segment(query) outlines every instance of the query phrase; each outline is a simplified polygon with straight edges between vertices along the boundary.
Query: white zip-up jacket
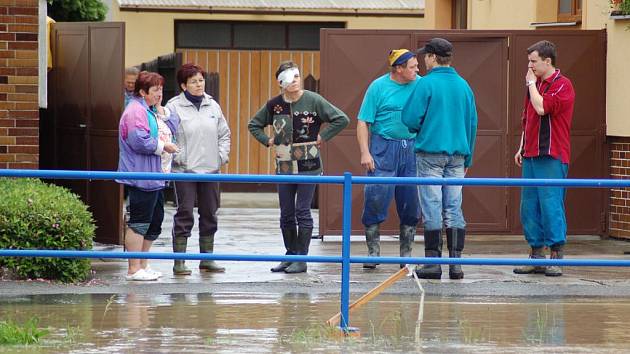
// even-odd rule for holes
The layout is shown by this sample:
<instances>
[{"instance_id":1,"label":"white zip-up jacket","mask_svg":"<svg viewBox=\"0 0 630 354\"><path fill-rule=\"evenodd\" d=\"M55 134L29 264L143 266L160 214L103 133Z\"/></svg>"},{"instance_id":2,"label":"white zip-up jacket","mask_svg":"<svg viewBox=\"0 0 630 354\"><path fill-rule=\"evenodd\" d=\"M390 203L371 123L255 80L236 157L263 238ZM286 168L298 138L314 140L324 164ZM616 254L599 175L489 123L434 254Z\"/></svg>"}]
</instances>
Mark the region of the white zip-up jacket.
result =
<instances>
[{"instance_id":1,"label":"white zip-up jacket","mask_svg":"<svg viewBox=\"0 0 630 354\"><path fill-rule=\"evenodd\" d=\"M221 167L228 162L230 149L230 129L219 105L210 95L204 94L204 98L198 110L193 103L188 100L183 92L168 101L166 107L177 114L180 118L180 124L177 131L175 144L179 147L180 152L174 155L172 171L178 173L219 173Z\"/></svg>"}]
</instances>

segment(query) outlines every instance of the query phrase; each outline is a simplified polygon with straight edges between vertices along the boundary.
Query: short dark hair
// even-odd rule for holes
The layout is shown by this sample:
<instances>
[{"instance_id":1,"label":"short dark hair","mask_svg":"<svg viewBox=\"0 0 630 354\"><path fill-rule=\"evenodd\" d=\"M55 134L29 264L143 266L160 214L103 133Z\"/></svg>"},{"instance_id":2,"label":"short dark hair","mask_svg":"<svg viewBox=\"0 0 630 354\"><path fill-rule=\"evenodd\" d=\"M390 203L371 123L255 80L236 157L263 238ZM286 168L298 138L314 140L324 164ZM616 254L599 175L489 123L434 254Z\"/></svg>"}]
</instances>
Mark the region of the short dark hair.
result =
<instances>
[{"instance_id":1,"label":"short dark hair","mask_svg":"<svg viewBox=\"0 0 630 354\"><path fill-rule=\"evenodd\" d=\"M436 62L440 65L449 65L453 62L452 61L453 56L440 56L436 54L435 56L436 58Z\"/></svg>"},{"instance_id":2,"label":"short dark hair","mask_svg":"<svg viewBox=\"0 0 630 354\"><path fill-rule=\"evenodd\" d=\"M532 45L527 49L527 53L531 55L535 50L542 59L551 58L551 63L554 67L556 64L556 48L555 44L551 42L546 40L542 40Z\"/></svg>"},{"instance_id":3,"label":"short dark hair","mask_svg":"<svg viewBox=\"0 0 630 354\"><path fill-rule=\"evenodd\" d=\"M150 88L154 86L163 86L165 81L163 77L159 73L143 71L139 73L135 83L134 91L133 92L136 97L140 97L140 90L143 90L148 93Z\"/></svg>"},{"instance_id":4,"label":"short dark hair","mask_svg":"<svg viewBox=\"0 0 630 354\"><path fill-rule=\"evenodd\" d=\"M281 62L278 68L275 73L276 80L278 78L279 74L286 70L290 68L298 68L298 65L291 61L283 61L285 62Z\"/></svg>"},{"instance_id":5,"label":"short dark hair","mask_svg":"<svg viewBox=\"0 0 630 354\"><path fill-rule=\"evenodd\" d=\"M200 73L201 75L205 77L205 72L201 66L191 63L183 64L177 72L177 79L178 85L186 84L188 79Z\"/></svg>"}]
</instances>

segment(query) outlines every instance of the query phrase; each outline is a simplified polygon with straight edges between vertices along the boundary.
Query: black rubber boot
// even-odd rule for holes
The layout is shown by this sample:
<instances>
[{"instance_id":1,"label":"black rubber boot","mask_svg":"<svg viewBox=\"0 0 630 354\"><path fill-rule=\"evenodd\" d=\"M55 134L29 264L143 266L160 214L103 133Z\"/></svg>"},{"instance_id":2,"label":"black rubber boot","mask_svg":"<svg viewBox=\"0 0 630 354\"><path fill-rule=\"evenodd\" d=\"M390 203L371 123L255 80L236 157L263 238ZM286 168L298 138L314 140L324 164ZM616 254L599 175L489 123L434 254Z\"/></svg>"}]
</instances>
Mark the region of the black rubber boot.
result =
<instances>
[{"instance_id":1,"label":"black rubber boot","mask_svg":"<svg viewBox=\"0 0 630 354\"><path fill-rule=\"evenodd\" d=\"M182 236L173 236L173 251L176 253L186 253L187 245L187 241L188 237ZM185 260L174 260L173 271L174 275L191 275L192 271L185 266Z\"/></svg>"},{"instance_id":2,"label":"black rubber boot","mask_svg":"<svg viewBox=\"0 0 630 354\"><path fill-rule=\"evenodd\" d=\"M213 253L214 243L214 235L207 236L200 236L199 241L200 253ZM202 260L199 265L199 269L206 272L225 272L225 268L218 265L215 261L209 260Z\"/></svg>"},{"instance_id":3,"label":"black rubber boot","mask_svg":"<svg viewBox=\"0 0 630 354\"><path fill-rule=\"evenodd\" d=\"M416 230L416 226L406 225L400 225L400 232L399 236L400 248L400 257L411 257L412 255L413 244ZM405 267L405 264L400 264L400 268Z\"/></svg>"},{"instance_id":4,"label":"black rubber boot","mask_svg":"<svg viewBox=\"0 0 630 354\"><path fill-rule=\"evenodd\" d=\"M293 255L297 254L296 250L297 236L297 226L286 228L282 228L281 230L286 251L285 255ZM272 272L284 272L286 268L290 266L292 262L282 262L269 270Z\"/></svg>"},{"instance_id":5,"label":"black rubber boot","mask_svg":"<svg viewBox=\"0 0 630 354\"><path fill-rule=\"evenodd\" d=\"M527 265L520 267L514 268L513 271L516 274L530 274L534 273L539 274L545 274L547 267L541 266L535 266ZM545 255L543 254L544 248L540 247L533 248L532 246L529 257L531 259L545 259Z\"/></svg>"},{"instance_id":6,"label":"black rubber boot","mask_svg":"<svg viewBox=\"0 0 630 354\"><path fill-rule=\"evenodd\" d=\"M365 228L366 242L368 250L368 257L380 257L380 224L374 224ZM364 269L375 269L377 265L376 263L364 263L363 266Z\"/></svg>"},{"instance_id":7,"label":"black rubber boot","mask_svg":"<svg viewBox=\"0 0 630 354\"><path fill-rule=\"evenodd\" d=\"M449 258L461 258L461 252L463 251L465 240L465 229L455 228L446 228L447 241L447 245L449 252ZM459 279L463 279L464 275L461 265L449 265L449 278L455 280Z\"/></svg>"},{"instance_id":8,"label":"black rubber boot","mask_svg":"<svg viewBox=\"0 0 630 354\"><path fill-rule=\"evenodd\" d=\"M552 247L551 245L550 259L563 259L564 251L564 245L553 245ZM563 272L562 273L562 268L559 266L548 266L545 270L545 275L548 276L562 276Z\"/></svg>"},{"instance_id":9,"label":"black rubber boot","mask_svg":"<svg viewBox=\"0 0 630 354\"><path fill-rule=\"evenodd\" d=\"M425 257L441 257L442 253L442 249L443 243L441 235L441 230L424 230L425 253ZM416 270L416 273L419 278L426 279L441 279L442 270L441 265L437 264L431 264L429 265L424 265L419 269Z\"/></svg>"},{"instance_id":10,"label":"black rubber boot","mask_svg":"<svg viewBox=\"0 0 630 354\"><path fill-rule=\"evenodd\" d=\"M308 255L312 234L312 228L307 228L301 227L298 229L297 242L297 254L302 255ZM302 273L307 271L307 262L294 262L283 271L290 274L295 273Z\"/></svg>"}]
</instances>

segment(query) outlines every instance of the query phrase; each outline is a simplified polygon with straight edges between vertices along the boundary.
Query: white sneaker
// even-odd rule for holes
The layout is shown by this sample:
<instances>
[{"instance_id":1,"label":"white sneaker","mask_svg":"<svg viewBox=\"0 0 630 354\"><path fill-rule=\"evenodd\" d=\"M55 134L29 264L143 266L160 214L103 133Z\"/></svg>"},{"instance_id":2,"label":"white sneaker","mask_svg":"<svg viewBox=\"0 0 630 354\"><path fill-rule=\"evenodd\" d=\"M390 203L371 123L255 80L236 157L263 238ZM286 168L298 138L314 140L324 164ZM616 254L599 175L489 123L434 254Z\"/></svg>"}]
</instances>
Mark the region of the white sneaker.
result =
<instances>
[{"instance_id":1,"label":"white sneaker","mask_svg":"<svg viewBox=\"0 0 630 354\"><path fill-rule=\"evenodd\" d=\"M158 276L154 274L146 272L144 269L140 269L135 273L130 275L126 275L126 280L131 281L154 281L158 279Z\"/></svg>"},{"instance_id":2,"label":"white sneaker","mask_svg":"<svg viewBox=\"0 0 630 354\"><path fill-rule=\"evenodd\" d=\"M143 270L147 273L152 274L158 277L159 278L163 276L162 272L157 271L152 269L151 267L147 265L147 267Z\"/></svg>"}]
</instances>

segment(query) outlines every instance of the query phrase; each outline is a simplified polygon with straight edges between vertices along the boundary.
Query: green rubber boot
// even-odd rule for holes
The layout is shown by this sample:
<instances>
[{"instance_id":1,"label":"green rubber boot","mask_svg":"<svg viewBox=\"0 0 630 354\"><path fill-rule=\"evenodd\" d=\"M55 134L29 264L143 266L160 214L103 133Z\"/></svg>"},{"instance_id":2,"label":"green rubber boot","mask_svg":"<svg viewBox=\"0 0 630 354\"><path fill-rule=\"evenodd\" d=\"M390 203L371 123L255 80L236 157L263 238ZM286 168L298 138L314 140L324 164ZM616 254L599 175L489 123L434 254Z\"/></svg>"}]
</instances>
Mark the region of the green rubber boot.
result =
<instances>
[{"instance_id":1,"label":"green rubber boot","mask_svg":"<svg viewBox=\"0 0 630 354\"><path fill-rule=\"evenodd\" d=\"M177 236L173 236L173 251L176 253L186 253L187 245L187 237ZM185 266L185 260L174 260L173 273L176 275L188 275L193 274L191 270Z\"/></svg>"},{"instance_id":2,"label":"green rubber boot","mask_svg":"<svg viewBox=\"0 0 630 354\"><path fill-rule=\"evenodd\" d=\"M380 257L380 224L374 224L365 228L366 243L368 250L368 257ZM364 269L375 269L378 263L364 263L363 266Z\"/></svg>"},{"instance_id":3,"label":"green rubber boot","mask_svg":"<svg viewBox=\"0 0 630 354\"><path fill-rule=\"evenodd\" d=\"M416 230L416 226L406 225L400 225L399 243L400 253L400 257L411 257L412 255L413 244ZM404 268L406 264L400 264L400 268Z\"/></svg>"},{"instance_id":4,"label":"green rubber boot","mask_svg":"<svg viewBox=\"0 0 630 354\"><path fill-rule=\"evenodd\" d=\"M214 243L214 235L207 236L200 236L199 241L200 253L213 253ZM215 261L209 260L202 260L199 265L199 269L206 272L225 272L225 268L218 265Z\"/></svg>"}]
</instances>

